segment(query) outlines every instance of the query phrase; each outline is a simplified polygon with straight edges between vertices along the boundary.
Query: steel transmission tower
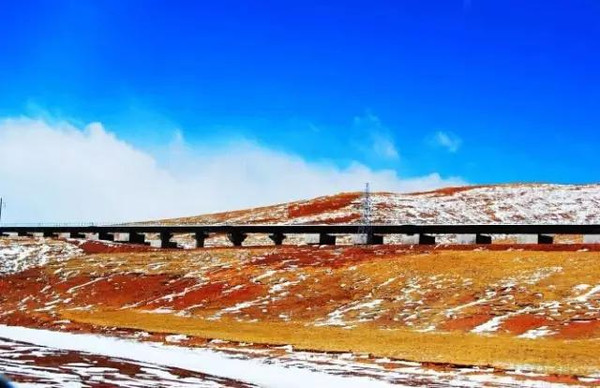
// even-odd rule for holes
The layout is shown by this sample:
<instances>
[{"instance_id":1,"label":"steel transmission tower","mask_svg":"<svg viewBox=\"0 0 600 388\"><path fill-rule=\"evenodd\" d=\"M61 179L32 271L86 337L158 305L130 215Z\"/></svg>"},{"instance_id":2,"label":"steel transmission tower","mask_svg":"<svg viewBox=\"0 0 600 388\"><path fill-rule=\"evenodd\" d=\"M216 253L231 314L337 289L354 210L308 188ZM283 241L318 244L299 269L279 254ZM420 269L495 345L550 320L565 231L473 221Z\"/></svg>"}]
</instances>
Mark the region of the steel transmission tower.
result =
<instances>
[{"instance_id":1,"label":"steel transmission tower","mask_svg":"<svg viewBox=\"0 0 600 388\"><path fill-rule=\"evenodd\" d=\"M371 244L373 239L373 234L371 225L372 209L372 199L370 193L370 189L368 181L365 186L365 191L364 191L361 203L361 212L362 210L361 224L359 228L359 233L358 237L361 239L363 244Z\"/></svg>"}]
</instances>

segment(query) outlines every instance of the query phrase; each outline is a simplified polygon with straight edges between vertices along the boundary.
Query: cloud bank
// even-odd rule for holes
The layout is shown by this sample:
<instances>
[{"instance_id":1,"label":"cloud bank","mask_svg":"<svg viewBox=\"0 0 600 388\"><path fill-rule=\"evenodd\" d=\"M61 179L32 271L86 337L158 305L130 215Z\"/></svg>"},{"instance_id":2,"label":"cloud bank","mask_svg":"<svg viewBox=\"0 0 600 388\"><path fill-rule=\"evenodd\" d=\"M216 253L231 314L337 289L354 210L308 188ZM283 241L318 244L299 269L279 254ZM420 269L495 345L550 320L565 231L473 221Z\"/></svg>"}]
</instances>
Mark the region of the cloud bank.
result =
<instances>
[{"instance_id":1,"label":"cloud bank","mask_svg":"<svg viewBox=\"0 0 600 388\"><path fill-rule=\"evenodd\" d=\"M96 122L79 129L68 123L55 123L29 118L0 119L0 194L7 202L2 222L91 222L139 220L191 215L263 205L347 191L358 191L367 181L378 191L412 191L464 184L460 178L445 179L435 173L420 177L406 179L398 177L394 170L373 170L356 162L346 168L308 162L298 156L277 151L251 143L239 142L215 149L205 148L189 149L180 133L174 143L167 147L167 162L159 163L156 157L121 140Z\"/></svg>"}]
</instances>

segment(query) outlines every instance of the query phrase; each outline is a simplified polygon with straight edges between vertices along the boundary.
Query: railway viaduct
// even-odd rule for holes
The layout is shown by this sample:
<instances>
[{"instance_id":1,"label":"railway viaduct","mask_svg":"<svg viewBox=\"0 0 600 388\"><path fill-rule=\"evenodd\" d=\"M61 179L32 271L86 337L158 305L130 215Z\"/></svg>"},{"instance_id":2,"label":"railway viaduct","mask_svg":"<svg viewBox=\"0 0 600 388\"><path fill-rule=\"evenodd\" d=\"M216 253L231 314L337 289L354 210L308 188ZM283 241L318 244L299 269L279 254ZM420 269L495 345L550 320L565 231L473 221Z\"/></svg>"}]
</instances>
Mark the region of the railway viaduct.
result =
<instances>
[{"instance_id":1,"label":"railway viaduct","mask_svg":"<svg viewBox=\"0 0 600 388\"><path fill-rule=\"evenodd\" d=\"M528 236L528 242L542 244L552 244L555 235L584 235L584 243L600 243L600 224L418 224L374 224L367 227L357 224L318 225L314 224L288 225L191 225L135 224L91 225L0 225L0 235L5 236L13 234L24 236L40 234L46 237L57 237L61 234L67 234L72 238L88 238L91 234L100 240L114 241L116 233L125 233L129 235L128 243L146 244L146 234L159 235L162 248L175 248L176 244L170 240L177 234L190 234L195 237L196 247L203 247L206 238L212 234L226 234L233 246L240 246L249 234L259 234L268 235L275 245L281 245L287 235L319 235L318 243L322 245L335 245L337 235L360 235L362 245L382 244L384 235L410 235L411 243L428 245L436 243L436 235L453 235L470 236L471 243L482 244L492 244L492 235L511 235Z\"/></svg>"}]
</instances>

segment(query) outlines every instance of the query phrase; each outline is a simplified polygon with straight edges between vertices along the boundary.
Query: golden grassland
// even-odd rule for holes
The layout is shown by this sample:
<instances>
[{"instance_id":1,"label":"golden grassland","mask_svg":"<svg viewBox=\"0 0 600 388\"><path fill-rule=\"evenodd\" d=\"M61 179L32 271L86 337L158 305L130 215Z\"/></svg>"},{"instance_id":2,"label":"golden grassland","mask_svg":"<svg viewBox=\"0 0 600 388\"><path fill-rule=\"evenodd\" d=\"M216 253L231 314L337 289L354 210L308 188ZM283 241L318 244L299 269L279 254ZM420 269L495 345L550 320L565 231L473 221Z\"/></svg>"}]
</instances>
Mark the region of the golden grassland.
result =
<instances>
[{"instance_id":1,"label":"golden grassland","mask_svg":"<svg viewBox=\"0 0 600 388\"><path fill-rule=\"evenodd\" d=\"M263 295L268 295L268 288L283 280L296 282L285 295L279 297L274 309L245 309L240 319L276 320L281 313L289 314L296 323L309 323L325 316L339 306L354 301L380 299L388 314L380 316L380 323L392 328L403 327L402 322L395 322L391 317L398 312L412 309L411 313L418 313L418 319L413 322L413 329L423 329L448 319L442 311L483 299L491 292L498 295L487 303L460 308L456 313L457 318L481 313L484 306L486 314L497 315L516 312L528 305L539 314L547 313L544 303L560 302L559 311L554 311L552 319L559 322L574 318L588 307L574 301L578 295L574 289L581 284L594 285L600 283L600 252L476 251L456 251L402 252L388 251L380 253L369 251L358 254L342 250L335 256L336 250L326 251L262 248L240 250L230 249L167 253L161 252L86 256L46 267L46 271L51 274L59 268L68 273L75 272L96 276L127 273L202 278L213 284L226 284L230 287L249 286L256 288L258 284L250 280L275 269L278 275L259 280ZM218 310L244 300L231 301L224 295L193 311L196 316L208 317ZM357 317L359 311L350 311L348 315ZM597 298L590 302L592 306L600 304ZM276 258L267 262L260 260L272 256Z\"/></svg>"},{"instance_id":2,"label":"golden grassland","mask_svg":"<svg viewBox=\"0 0 600 388\"><path fill-rule=\"evenodd\" d=\"M483 250L477 251L431 250L424 252L413 252L399 249L384 251L381 255L376 251L365 250L365 258L343 262L346 258L343 249L335 261L322 259L319 255L314 255L315 264L324 264L316 267L331 266L341 271L358 264L362 270L377 273L383 278L398 274L412 273L423 276L432 275L454 274L463 277L469 277L484 283L510 276L518 276L525 271L533 271L549 267L559 266L565 270L557 275L572 284L598 281L600 274L600 252L586 252L558 251L554 252L514 250L492 251ZM252 260L262 256L267 256L274 253L278 255L279 261L294 260L295 250L288 247L278 249L261 247L242 249L214 249L173 252L115 253L80 256L63 262L50 263L45 269L50 273L61 267L64 272L74 270L83 273L91 273L98 274L124 271L181 275L203 268L210 270L211 264L218 265L229 264L253 266ZM148 264L156 265L161 264L158 268ZM325 252L334 250L324 248Z\"/></svg>"},{"instance_id":3,"label":"golden grassland","mask_svg":"<svg viewBox=\"0 0 600 388\"><path fill-rule=\"evenodd\" d=\"M339 255L334 255L335 250L314 251L309 249L302 251L292 249L254 248L241 250L229 249L216 249L203 251L112 254L85 256L47 266L45 270L49 275L59 269L66 273L86 274L96 276L127 273L208 279L212 283L226 283L230 286L251 285L250 279L260 276L270 270L278 271L277 276L260 280L260 285L267 287L283 280L298 281L284 298L289 308L313 301L312 313L291 311L299 319L314 319L341 304L368 297L382 299L384 307L392 311L407 308L405 300L397 300L398 295L403 295L414 286L420 288L408 295L414 299L419 298L426 302L426 306L410 306L423 309L415 328L424 328L445 318L439 312L473 300L482 299L490 291L508 298L502 307L505 312L515 311L529 304L533 307L559 300L563 310L554 319L576 314L579 307L568 308L576 294L574 288L580 284L595 285L600 283L600 252L486 251L457 251L435 250L427 252L388 251L381 253L371 252L355 255L342 250ZM247 310L247 319L269 319L271 314L277 316L284 311L267 312ZM198 309L193 313L207 316L214 313L207 304L204 309ZM476 313L480 306L460 309L460 314ZM226 307L227 299L223 298L214 308ZM274 260L264 263L259 259L277 256ZM301 293L303 300L295 299Z\"/></svg>"},{"instance_id":4,"label":"golden grassland","mask_svg":"<svg viewBox=\"0 0 600 388\"><path fill-rule=\"evenodd\" d=\"M106 311L86 312L62 311L61 315L66 319L102 326L113 326L159 333L176 333L210 339L215 338L232 341L271 344L292 344L295 348L308 350L367 353L377 356L424 362L436 362L463 365L491 366L505 369L522 368L546 373L586 375L600 371L600 358L593 356L600 354L600 341L579 340L573 341L550 339L522 339L509 336L484 336L457 332L445 333L426 333L404 330L382 330L368 324L350 329L307 326L295 323L261 322L257 323L239 322L231 319L216 321L141 312L130 310L126 311Z\"/></svg>"},{"instance_id":5,"label":"golden grassland","mask_svg":"<svg viewBox=\"0 0 600 388\"><path fill-rule=\"evenodd\" d=\"M519 280L537 272L548 270L555 271L538 282L526 284L529 289L542 291L545 299L571 295L573 287L579 284L597 284L600 280L600 252L487 251L458 251L435 250L427 252L386 252L380 256L366 254L367 258L342 263L346 258L343 252L333 260L324 260L318 255L307 258L315 261L315 265L302 266L298 271L307 271L317 275L323 272L349 280L362 279L367 281L366 287L386 280L394 276L407 278L411 276L426 279L433 276L473 280L470 288L474 290L509 279ZM249 276L258 275L265 270L266 265L255 265L251 259L276 253L280 262L274 261L269 266L278 269L286 259L294 264L294 252L289 248L281 253L272 248L252 248L243 250L227 249L216 249L203 251L130 253L106 254L83 256L63 262L51 264L44 268L48 274L60 269L64 272L76 271L77 273L98 275L116 273L168 274L175 276L193 275L198 276L208 275L217 267L225 265L235 266L229 271L219 270L224 274L242 273Z\"/></svg>"},{"instance_id":6,"label":"golden grassland","mask_svg":"<svg viewBox=\"0 0 600 388\"><path fill-rule=\"evenodd\" d=\"M52 261L40 269L46 279L54 279L53 294L28 301L31 312L60 297L70 301L56 312L62 319L105 327L118 327L161 333L176 333L205 338L264 344L290 344L299 349L364 353L385 357L425 362L489 366L505 369L521 368L547 373L589 375L600 372L600 295L581 296L600 282L600 252L572 251L498 250L457 250L385 246L369 248L347 247L284 247L233 248L82 255L65 261ZM495 317L543 318L555 335L533 339L517 338L520 333L500 325L497 330L486 334L470 334L473 327ZM34 278L15 278L14 282L24 289L4 298L0 310L18 310L20 300L41 287ZM585 335L563 336L564 329L582 322L591 323ZM343 309L341 326L320 326L332 313ZM475 316L478 320L468 325L447 324L468 321ZM227 309L247 302L249 307ZM8 284L4 290L13 293L14 286ZM266 306L255 302L266 299L270 302ZM162 308L160 315L151 311Z\"/></svg>"}]
</instances>

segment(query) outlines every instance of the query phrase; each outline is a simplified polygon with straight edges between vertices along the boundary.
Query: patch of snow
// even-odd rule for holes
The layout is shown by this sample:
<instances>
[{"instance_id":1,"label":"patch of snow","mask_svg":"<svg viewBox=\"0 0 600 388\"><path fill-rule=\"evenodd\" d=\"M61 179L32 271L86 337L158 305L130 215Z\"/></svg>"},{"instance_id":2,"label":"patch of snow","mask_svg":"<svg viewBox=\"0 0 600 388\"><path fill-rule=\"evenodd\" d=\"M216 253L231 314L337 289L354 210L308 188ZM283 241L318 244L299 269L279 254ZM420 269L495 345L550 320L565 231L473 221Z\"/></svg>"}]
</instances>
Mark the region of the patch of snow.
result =
<instances>
[{"instance_id":1,"label":"patch of snow","mask_svg":"<svg viewBox=\"0 0 600 388\"><path fill-rule=\"evenodd\" d=\"M509 313L504 315L496 316L471 330L472 333L476 333L480 334L485 333L496 332L503 321L512 316L521 314L531 310L529 306L518 311Z\"/></svg>"},{"instance_id":2,"label":"patch of snow","mask_svg":"<svg viewBox=\"0 0 600 388\"><path fill-rule=\"evenodd\" d=\"M190 338L186 335L182 335L178 334L176 335L167 335L165 338L166 341L169 342L173 343L177 343L188 340Z\"/></svg>"},{"instance_id":3,"label":"patch of snow","mask_svg":"<svg viewBox=\"0 0 600 388\"><path fill-rule=\"evenodd\" d=\"M176 312L173 310L168 308L160 307L159 308L151 310L143 310L141 311L147 313L162 314L173 314Z\"/></svg>"},{"instance_id":4,"label":"patch of snow","mask_svg":"<svg viewBox=\"0 0 600 388\"><path fill-rule=\"evenodd\" d=\"M239 359L209 349L187 348L151 343L142 343L130 340L87 334L75 334L0 325L0 337L52 348L84 352L160 365L188 370L250 383L265 387L304 387L308 386L319 387L389 387L388 383L364 377L333 375L323 371L304 369L288 365L284 366L272 363L266 363L256 359Z\"/></svg>"},{"instance_id":5,"label":"patch of snow","mask_svg":"<svg viewBox=\"0 0 600 388\"><path fill-rule=\"evenodd\" d=\"M581 292L586 290L587 289L591 287L589 284L580 284L575 286L574 285L573 290L576 291Z\"/></svg>"},{"instance_id":6,"label":"patch of snow","mask_svg":"<svg viewBox=\"0 0 600 388\"><path fill-rule=\"evenodd\" d=\"M555 333L546 326L541 327L529 330L526 332L518 336L518 338L536 339L537 338L544 337Z\"/></svg>"},{"instance_id":7,"label":"patch of snow","mask_svg":"<svg viewBox=\"0 0 600 388\"><path fill-rule=\"evenodd\" d=\"M370 320L369 318L373 315L373 311L366 312L363 310L374 310L384 301L380 299L373 299L375 300L360 301L356 301L343 306L329 313L327 319L316 322L314 326L347 326L347 322L344 321L345 314L351 311L360 311L358 320L362 322Z\"/></svg>"},{"instance_id":8,"label":"patch of snow","mask_svg":"<svg viewBox=\"0 0 600 388\"><path fill-rule=\"evenodd\" d=\"M593 295L597 293L600 293L600 285L597 285L585 293L581 295L574 298L573 299L574 301L581 302L587 302L589 298Z\"/></svg>"},{"instance_id":9,"label":"patch of snow","mask_svg":"<svg viewBox=\"0 0 600 388\"><path fill-rule=\"evenodd\" d=\"M92 284L102 280L105 278L97 278L77 286L75 286L71 288L66 291L67 293L72 294L77 290L85 287Z\"/></svg>"},{"instance_id":10,"label":"patch of snow","mask_svg":"<svg viewBox=\"0 0 600 388\"><path fill-rule=\"evenodd\" d=\"M252 283L256 283L265 278L270 277L277 273L277 271L273 270L269 270L264 273L258 276L251 279Z\"/></svg>"},{"instance_id":11,"label":"patch of snow","mask_svg":"<svg viewBox=\"0 0 600 388\"><path fill-rule=\"evenodd\" d=\"M83 251L75 245L61 241L46 239L35 239L35 240L19 238L4 238L0 240L0 275L16 273L35 267L44 265L51 261L63 261L76 256L83 254Z\"/></svg>"}]
</instances>

